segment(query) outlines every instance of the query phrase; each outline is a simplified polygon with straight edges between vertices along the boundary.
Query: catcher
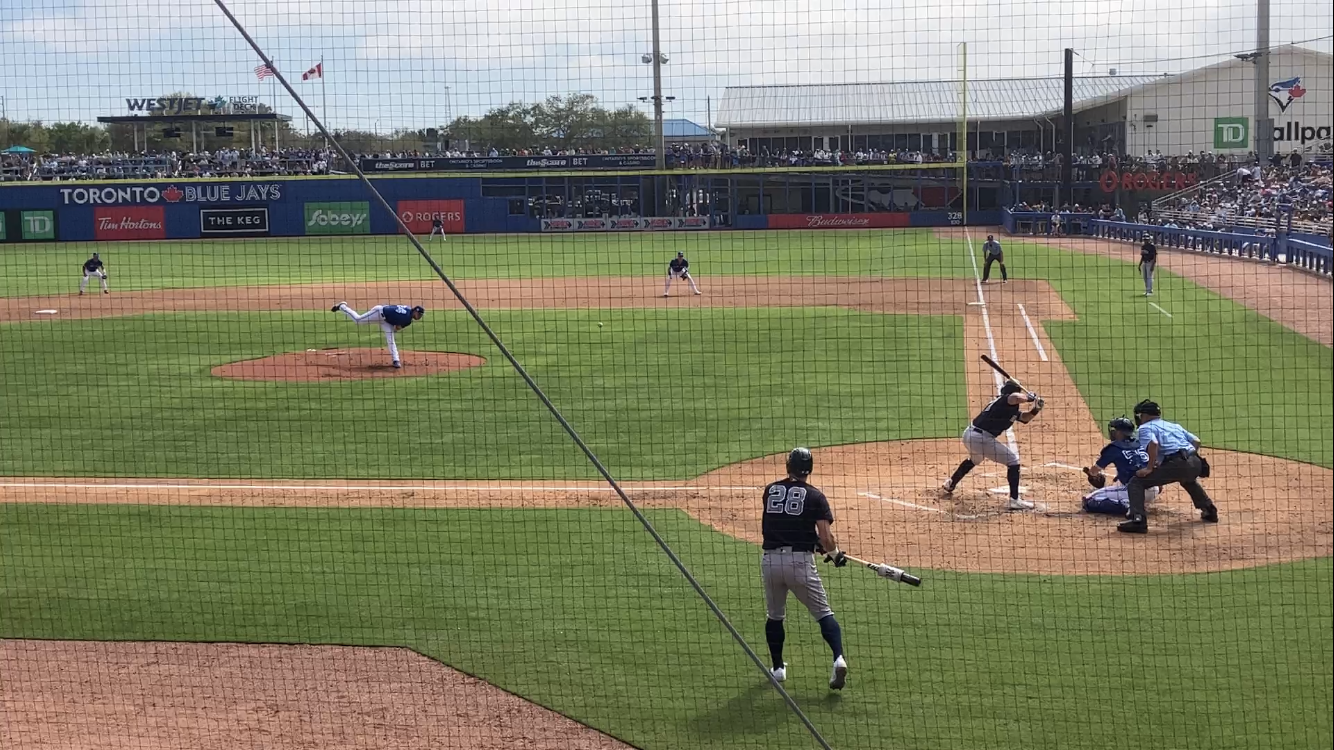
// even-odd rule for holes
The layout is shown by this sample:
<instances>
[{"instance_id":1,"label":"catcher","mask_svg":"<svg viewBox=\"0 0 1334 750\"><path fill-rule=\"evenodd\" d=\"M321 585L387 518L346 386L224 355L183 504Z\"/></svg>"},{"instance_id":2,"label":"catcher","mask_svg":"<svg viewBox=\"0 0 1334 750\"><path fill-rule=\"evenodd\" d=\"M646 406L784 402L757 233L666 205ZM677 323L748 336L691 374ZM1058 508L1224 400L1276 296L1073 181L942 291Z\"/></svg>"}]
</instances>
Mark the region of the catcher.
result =
<instances>
[{"instance_id":1,"label":"catcher","mask_svg":"<svg viewBox=\"0 0 1334 750\"><path fill-rule=\"evenodd\" d=\"M1148 465L1148 455L1140 446L1135 434L1135 425L1125 416L1111 420L1108 424L1108 437L1111 442L1103 448L1097 460L1084 470L1090 484L1096 489L1082 497L1083 511L1090 513L1127 516L1130 508L1128 486L1137 471ZM1110 465L1116 466L1115 484L1107 487L1107 479L1102 470ZM1158 487L1146 488L1146 503L1152 502L1160 492Z\"/></svg>"},{"instance_id":2,"label":"catcher","mask_svg":"<svg viewBox=\"0 0 1334 750\"><path fill-rule=\"evenodd\" d=\"M682 252L678 252L676 258L669 262L669 266L664 290L663 297L668 297L671 284L674 278L688 281L691 288L696 296L702 294L695 282L689 271L689 263Z\"/></svg>"}]
</instances>

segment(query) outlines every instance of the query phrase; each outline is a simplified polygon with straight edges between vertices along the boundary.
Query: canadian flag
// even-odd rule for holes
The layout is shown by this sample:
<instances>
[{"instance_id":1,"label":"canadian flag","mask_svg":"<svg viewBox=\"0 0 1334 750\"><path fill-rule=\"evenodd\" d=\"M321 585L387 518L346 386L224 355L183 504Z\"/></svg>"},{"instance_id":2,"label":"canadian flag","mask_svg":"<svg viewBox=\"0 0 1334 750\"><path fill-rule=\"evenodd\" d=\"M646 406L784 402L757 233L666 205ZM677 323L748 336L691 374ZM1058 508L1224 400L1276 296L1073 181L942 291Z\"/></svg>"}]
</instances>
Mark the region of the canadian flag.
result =
<instances>
[{"instance_id":1,"label":"canadian flag","mask_svg":"<svg viewBox=\"0 0 1334 750\"><path fill-rule=\"evenodd\" d=\"M323 77L323 67L322 62L317 64L302 75L302 81L318 79Z\"/></svg>"}]
</instances>

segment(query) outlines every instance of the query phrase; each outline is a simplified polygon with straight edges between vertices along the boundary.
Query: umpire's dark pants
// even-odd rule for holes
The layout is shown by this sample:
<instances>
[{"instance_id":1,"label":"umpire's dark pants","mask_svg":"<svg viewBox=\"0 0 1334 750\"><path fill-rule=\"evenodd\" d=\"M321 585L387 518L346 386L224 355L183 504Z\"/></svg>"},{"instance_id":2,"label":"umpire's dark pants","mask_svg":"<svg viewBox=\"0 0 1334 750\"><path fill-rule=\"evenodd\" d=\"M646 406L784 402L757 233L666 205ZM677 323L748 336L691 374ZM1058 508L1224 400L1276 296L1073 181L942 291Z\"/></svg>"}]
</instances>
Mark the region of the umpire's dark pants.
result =
<instances>
[{"instance_id":1,"label":"umpire's dark pants","mask_svg":"<svg viewBox=\"0 0 1334 750\"><path fill-rule=\"evenodd\" d=\"M1129 515L1143 517L1145 513L1145 490L1149 487L1159 487L1178 482L1186 491L1197 509L1204 510L1214 504L1198 480L1202 465L1198 455L1187 451L1180 451L1164 458L1157 468L1144 477L1134 477L1127 487L1130 505Z\"/></svg>"},{"instance_id":2,"label":"umpire's dark pants","mask_svg":"<svg viewBox=\"0 0 1334 750\"><path fill-rule=\"evenodd\" d=\"M1007 280L1008 278L1005 265L1003 261L1003 255L988 255L985 261L983 275L983 281L989 280L992 263L999 263L1001 272L1002 280Z\"/></svg>"}]
</instances>

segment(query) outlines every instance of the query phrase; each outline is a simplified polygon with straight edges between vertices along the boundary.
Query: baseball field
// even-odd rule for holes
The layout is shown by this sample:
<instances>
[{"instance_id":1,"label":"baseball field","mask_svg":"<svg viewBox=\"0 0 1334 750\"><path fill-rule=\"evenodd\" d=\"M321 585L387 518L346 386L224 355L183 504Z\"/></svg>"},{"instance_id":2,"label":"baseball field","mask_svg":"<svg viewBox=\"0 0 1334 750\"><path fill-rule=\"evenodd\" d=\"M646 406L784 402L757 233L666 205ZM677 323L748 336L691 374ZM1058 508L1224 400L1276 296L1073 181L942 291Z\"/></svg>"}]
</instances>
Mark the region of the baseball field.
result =
<instances>
[{"instance_id":1,"label":"baseball field","mask_svg":"<svg viewBox=\"0 0 1334 750\"><path fill-rule=\"evenodd\" d=\"M1334 317L1328 280L1245 261L1165 251L1155 297L1142 297L1134 247L1083 239L1004 240L1009 284L979 284L982 230L466 236L427 246L751 644L763 653L765 609L759 574L760 491L794 445L809 445L844 549L922 575L919 590L887 582L866 571L820 565L852 665L848 690L828 691L828 652L805 611L790 609L786 689L835 748L1314 748L1334 743L1334 594ZM0 252L0 746L810 748L812 737L453 296L401 237L6 246ZM1105 443L1105 423L1148 397L1203 439L1221 524L1203 525L1178 487L1155 502L1148 536L1117 535L1114 518L1079 513L1086 467ZM987 353L1047 400L1040 418L1014 431L1034 512L1003 513L1004 467L983 464L951 498L936 491L964 455L957 436L996 391ZM423 304L426 317L397 334L405 368L392 371L380 332L328 309L342 300L358 311L379 303ZM78 296L79 266L95 250L106 263L111 293ZM682 251L704 294L678 283L663 297L665 263Z\"/></svg>"}]
</instances>

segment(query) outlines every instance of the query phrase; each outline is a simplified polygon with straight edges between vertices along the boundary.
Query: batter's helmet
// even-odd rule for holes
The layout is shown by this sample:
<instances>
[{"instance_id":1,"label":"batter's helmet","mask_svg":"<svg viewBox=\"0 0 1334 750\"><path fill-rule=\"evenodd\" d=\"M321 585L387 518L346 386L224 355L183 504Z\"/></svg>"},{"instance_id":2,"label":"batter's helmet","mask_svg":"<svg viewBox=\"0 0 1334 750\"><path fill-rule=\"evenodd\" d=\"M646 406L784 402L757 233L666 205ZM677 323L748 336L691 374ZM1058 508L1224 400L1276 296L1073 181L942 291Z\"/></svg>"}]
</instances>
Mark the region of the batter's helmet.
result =
<instances>
[{"instance_id":1,"label":"batter's helmet","mask_svg":"<svg viewBox=\"0 0 1334 750\"><path fill-rule=\"evenodd\" d=\"M1009 395L1014 393L1018 393L1024 391L1020 384L1013 380L1006 380L1002 386L1000 393L1003 395Z\"/></svg>"},{"instance_id":2,"label":"batter's helmet","mask_svg":"<svg viewBox=\"0 0 1334 750\"><path fill-rule=\"evenodd\" d=\"M804 447L799 447L793 449L789 454L786 463L786 469L791 476L804 478L809 475L813 469L813 456L810 450Z\"/></svg>"},{"instance_id":3,"label":"batter's helmet","mask_svg":"<svg viewBox=\"0 0 1334 750\"><path fill-rule=\"evenodd\" d=\"M423 306L417 305L412 308L412 312L414 317L418 319L424 317L425 309Z\"/></svg>"},{"instance_id":4,"label":"batter's helmet","mask_svg":"<svg viewBox=\"0 0 1334 750\"><path fill-rule=\"evenodd\" d=\"M1127 418L1123 416L1111 420L1108 424L1108 431L1109 439L1116 441L1115 432L1123 432L1127 435L1133 435L1136 428L1134 424Z\"/></svg>"}]
</instances>

